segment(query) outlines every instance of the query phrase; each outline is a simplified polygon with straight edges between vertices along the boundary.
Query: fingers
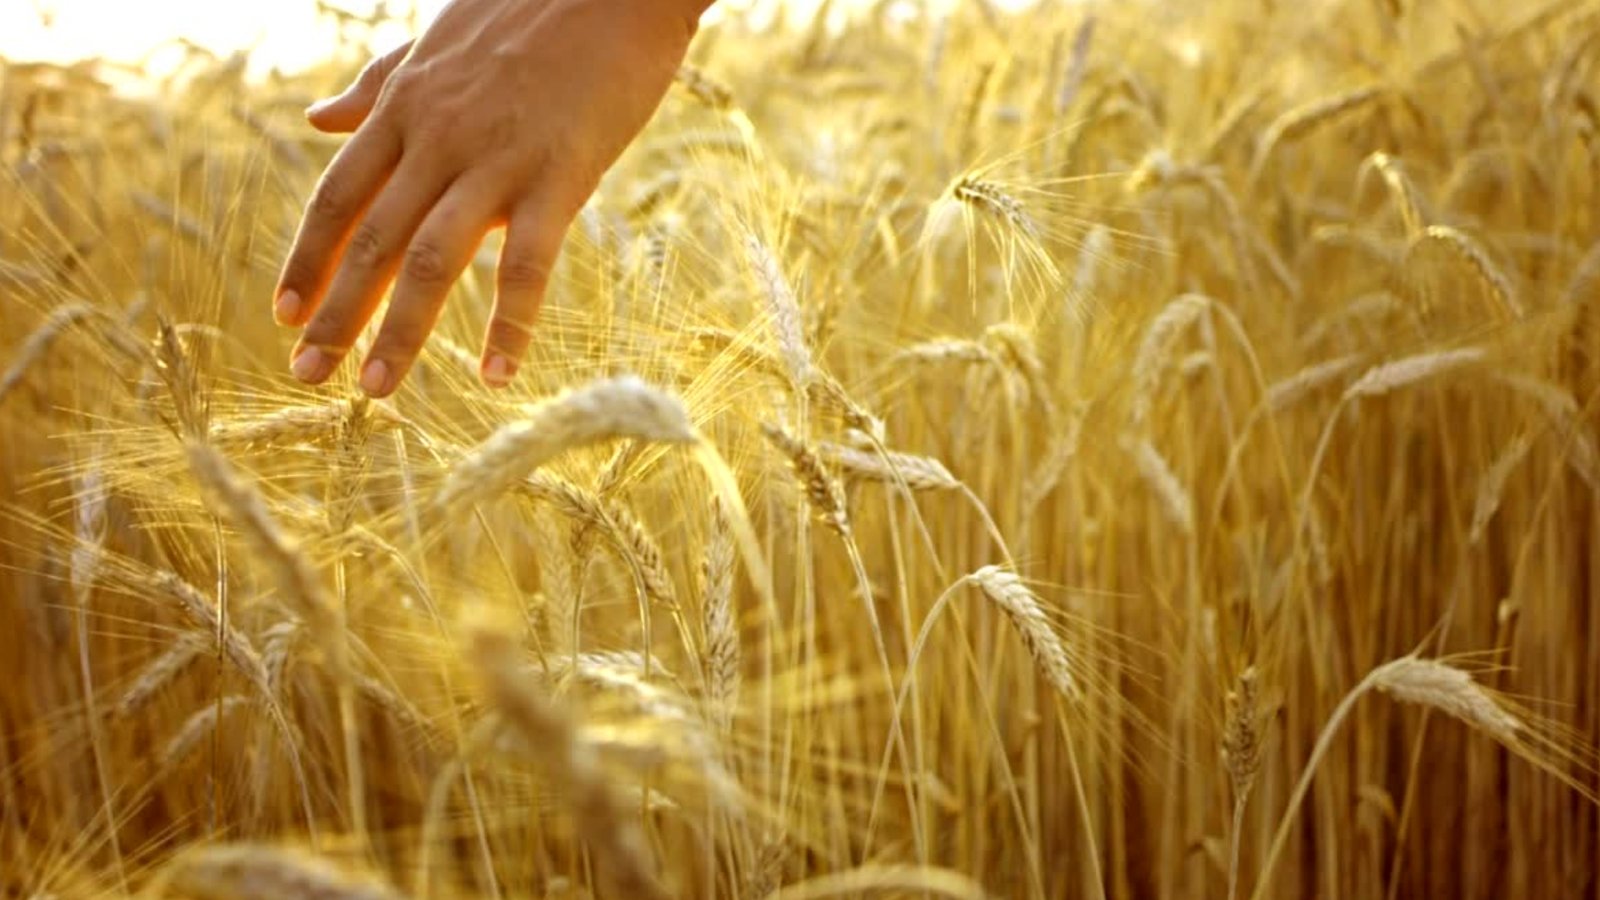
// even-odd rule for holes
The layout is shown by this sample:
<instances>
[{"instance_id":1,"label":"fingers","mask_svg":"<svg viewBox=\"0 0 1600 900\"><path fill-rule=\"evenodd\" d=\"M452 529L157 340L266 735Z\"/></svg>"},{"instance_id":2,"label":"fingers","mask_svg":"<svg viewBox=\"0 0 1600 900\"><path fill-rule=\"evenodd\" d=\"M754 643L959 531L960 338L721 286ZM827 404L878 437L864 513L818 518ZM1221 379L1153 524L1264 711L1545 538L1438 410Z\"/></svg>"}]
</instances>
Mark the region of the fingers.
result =
<instances>
[{"instance_id":1,"label":"fingers","mask_svg":"<svg viewBox=\"0 0 1600 900\"><path fill-rule=\"evenodd\" d=\"M353 228L387 180L401 157L400 139L387 129L370 128L358 132L338 153L317 184L304 214L292 247L288 255L275 292L275 319L284 326L299 326L317 306L331 278L333 267Z\"/></svg>"},{"instance_id":2,"label":"fingers","mask_svg":"<svg viewBox=\"0 0 1600 900\"><path fill-rule=\"evenodd\" d=\"M326 295L307 324L290 366L296 376L307 383L320 384L334 371L380 303L384 291L400 267L411 238L448 185L449 179L419 156L416 162L403 161L343 248L343 254Z\"/></svg>"},{"instance_id":3,"label":"fingers","mask_svg":"<svg viewBox=\"0 0 1600 900\"><path fill-rule=\"evenodd\" d=\"M361 372L360 387L370 397L381 398L390 395L408 373L434 327L451 288L473 258L483 238L504 207L499 198L504 195L493 180L480 177L459 179L427 216L406 250L385 319Z\"/></svg>"},{"instance_id":4,"label":"fingers","mask_svg":"<svg viewBox=\"0 0 1600 900\"><path fill-rule=\"evenodd\" d=\"M350 133L360 127L374 108L389 77L409 53L414 41L408 41L401 46L370 61L353 83L341 94L317 102L305 111L309 123L320 131L332 133Z\"/></svg>"},{"instance_id":5,"label":"fingers","mask_svg":"<svg viewBox=\"0 0 1600 900\"><path fill-rule=\"evenodd\" d=\"M538 196L525 201L512 213L499 263L495 304L487 330L480 377L491 387L502 387L510 383L520 367L532 340L533 328L552 271L572 217L567 207Z\"/></svg>"}]
</instances>

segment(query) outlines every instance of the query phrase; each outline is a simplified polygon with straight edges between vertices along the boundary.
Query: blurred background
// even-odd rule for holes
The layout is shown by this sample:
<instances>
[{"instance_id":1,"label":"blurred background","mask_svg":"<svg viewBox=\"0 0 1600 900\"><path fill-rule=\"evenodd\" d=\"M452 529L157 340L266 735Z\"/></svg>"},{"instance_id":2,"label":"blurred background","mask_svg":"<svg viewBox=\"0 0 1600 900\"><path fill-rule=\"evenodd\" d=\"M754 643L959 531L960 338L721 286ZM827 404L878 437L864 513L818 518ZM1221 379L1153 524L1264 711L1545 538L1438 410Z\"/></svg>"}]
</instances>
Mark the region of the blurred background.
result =
<instances>
[{"instance_id":1,"label":"blurred background","mask_svg":"<svg viewBox=\"0 0 1600 900\"><path fill-rule=\"evenodd\" d=\"M155 75L182 63L185 41L224 55L249 49L255 73L275 68L290 72L304 69L355 43L362 52L395 45L407 38L409 29L399 21L373 31L352 29L342 22L375 17L381 6L400 20L410 18L421 26L436 16L448 0L233 0L221 3L211 0L5 0L0 3L0 57L21 61L69 62L92 57L149 68ZM721 0L719 6L772 14L783 8L793 15L810 15L822 0ZM950 7L964 0L902 0L898 5L909 7ZM1030 0L991 0L998 7L1021 7ZM847 0L834 6L864 5L864 0Z\"/></svg>"}]
</instances>

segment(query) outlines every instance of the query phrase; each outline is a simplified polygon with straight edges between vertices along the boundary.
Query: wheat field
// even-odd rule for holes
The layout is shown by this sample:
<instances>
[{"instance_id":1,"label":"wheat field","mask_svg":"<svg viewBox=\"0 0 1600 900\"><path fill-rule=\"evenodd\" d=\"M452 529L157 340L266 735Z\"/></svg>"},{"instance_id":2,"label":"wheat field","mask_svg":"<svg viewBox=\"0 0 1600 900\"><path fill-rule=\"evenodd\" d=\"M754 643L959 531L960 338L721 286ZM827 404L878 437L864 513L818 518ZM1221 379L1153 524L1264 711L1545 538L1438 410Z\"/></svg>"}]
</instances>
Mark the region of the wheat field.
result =
<instances>
[{"instance_id":1,"label":"wheat field","mask_svg":"<svg viewBox=\"0 0 1600 900\"><path fill-rule=\"evenodd\" d=\"M391 401L363 400L349 372L313 391L286 374L292 336L271 324L270 291L306 195L339 142L306 128L299 111L350 80L360 59L260 81L200 50L153 92L110 89L110 67L7 63L0 72L0 885L8 898L363 898L668 897L1472 898L1600 896L1600 411L1600 3L1475 0L1220 0L1203 4L1043 4L1015 13L969 1L945 16L894 3L771 28L735 15L701 33L671 95L570 232L523 376L505 392L479 385L477 353L493 287L493 246L461 281L413 377Z\"/></svg>"}]
</instances>

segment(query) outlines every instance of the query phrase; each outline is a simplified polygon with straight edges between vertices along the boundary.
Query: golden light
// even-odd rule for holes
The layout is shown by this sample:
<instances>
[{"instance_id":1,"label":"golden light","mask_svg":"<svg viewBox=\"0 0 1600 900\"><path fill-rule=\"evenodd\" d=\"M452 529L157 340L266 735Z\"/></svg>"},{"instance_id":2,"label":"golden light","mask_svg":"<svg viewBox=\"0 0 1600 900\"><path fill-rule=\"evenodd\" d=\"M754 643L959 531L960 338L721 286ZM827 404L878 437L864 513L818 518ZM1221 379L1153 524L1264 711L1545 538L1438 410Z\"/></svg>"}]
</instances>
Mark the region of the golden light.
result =
<instances>
[{"instance_id":1,"label":"golden light","mask_svg":"<svg viewBox=\"0 0 1600 900\"><path fill-rule=\"evenodd\" d=\"M65 62L93 58L144 66L158 73L182 58L181 40L223 55L249 50L255 71L276 68L291 71L303 69L329 56L353 40L372 45L358 48L363 51L397 44L407 36L405 27L397 22L360 38L339 29L336 18L321 9L330 6L358 16L370 15L380 0L339 0L322 4L314 0L101 0L5 0L0 3L0 59ZM821 0L721 0L718 7L767 10L783 6L798 14L808 14ZM447 0L415 0L416 20L425 24L446 5ZM948 7L962 0L906 0L908 7ZM411 11L411 0L389 0L388 10ZM1008 0L995 4L1003 7L1024 5L1028 0Z\"/></svg>"}]
</instances>

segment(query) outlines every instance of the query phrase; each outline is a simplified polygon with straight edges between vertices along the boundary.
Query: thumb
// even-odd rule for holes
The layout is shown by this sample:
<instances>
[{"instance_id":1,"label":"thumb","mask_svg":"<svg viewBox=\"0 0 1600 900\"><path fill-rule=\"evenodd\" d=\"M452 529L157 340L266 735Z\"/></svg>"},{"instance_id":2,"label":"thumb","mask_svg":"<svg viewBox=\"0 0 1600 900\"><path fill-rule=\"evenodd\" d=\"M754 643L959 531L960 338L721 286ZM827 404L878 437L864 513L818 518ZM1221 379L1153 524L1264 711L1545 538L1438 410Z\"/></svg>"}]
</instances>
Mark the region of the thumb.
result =
<instances>
[{"instance_id":1,"label":"thumb","mask_svg":"<svg viewBox=\"0 0 1600 900\"><path fill-rule=\"evenodd\" d=\"M312 126L323 132L346 133L355 131L366 119L379 99L383 86L411 49L414 41L408 42L370 61L357 78L343 93L317 102L306 110L306 116Z\"/></svg>"}]
</instances>

